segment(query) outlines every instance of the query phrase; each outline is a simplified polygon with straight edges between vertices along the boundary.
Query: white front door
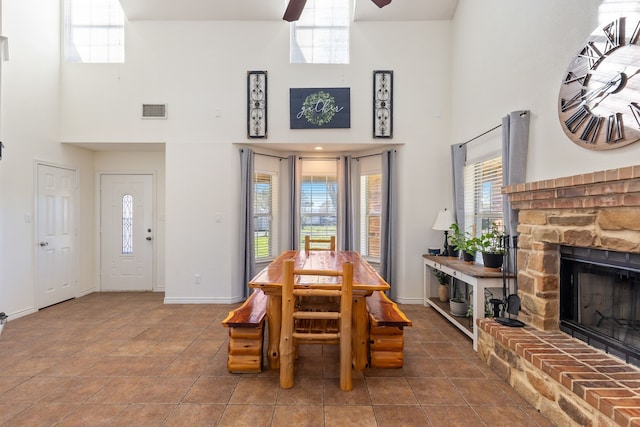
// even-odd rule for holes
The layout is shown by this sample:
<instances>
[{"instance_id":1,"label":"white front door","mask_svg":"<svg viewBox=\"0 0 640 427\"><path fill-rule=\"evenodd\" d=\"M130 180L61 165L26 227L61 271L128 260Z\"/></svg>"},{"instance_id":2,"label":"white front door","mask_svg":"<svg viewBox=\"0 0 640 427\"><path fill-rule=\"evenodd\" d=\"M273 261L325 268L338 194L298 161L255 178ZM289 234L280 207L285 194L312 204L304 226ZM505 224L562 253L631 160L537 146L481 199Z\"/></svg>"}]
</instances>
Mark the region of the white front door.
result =
<instances>
[{"instance_id":1,"label":"white front door","mask_svg":"<svg viewBox=\"0 0 640 427\"><path fill-rule=\"evenodd\" d=\"M153 213L153 176L144 174L118 175L101 175L101 291L148 291L153 289L153 250L154 246Z\"/></svg>"},{"instance_id":2,"label":"white front door","mask_svg":"<svg viewBox=\"0 0 640 427\"><path fill-rule=\"evenodd\" d=\"M37 308L43 308L73 298L77 296L77 266L75 250L77 234L76 195L76 171L68 169L39 164L37 164L37 193L36 200L38 248L37 259L37 277L36 281L37 295Z\"/></svg>"}]
</instances>

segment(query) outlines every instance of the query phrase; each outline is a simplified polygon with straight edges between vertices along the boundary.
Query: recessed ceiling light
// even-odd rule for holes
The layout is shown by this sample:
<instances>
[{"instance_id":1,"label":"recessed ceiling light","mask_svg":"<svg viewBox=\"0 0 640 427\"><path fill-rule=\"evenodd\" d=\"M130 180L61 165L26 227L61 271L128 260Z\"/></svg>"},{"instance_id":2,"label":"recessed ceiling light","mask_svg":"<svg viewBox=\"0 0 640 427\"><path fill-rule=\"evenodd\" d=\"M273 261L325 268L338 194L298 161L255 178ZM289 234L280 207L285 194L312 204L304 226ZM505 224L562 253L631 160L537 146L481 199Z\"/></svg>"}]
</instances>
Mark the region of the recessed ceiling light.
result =
<instances>
[{"instance_id":1,"label":"recessed ceiling light","mask_svg":"<svg viewBox=\"0 0 640 427\"><path fill-rule=\"evenodd\" d=\"M324 149L322 148L324 147L319 146L316 146L314 149L319 151Z\"/></svg>"}]
</instances>

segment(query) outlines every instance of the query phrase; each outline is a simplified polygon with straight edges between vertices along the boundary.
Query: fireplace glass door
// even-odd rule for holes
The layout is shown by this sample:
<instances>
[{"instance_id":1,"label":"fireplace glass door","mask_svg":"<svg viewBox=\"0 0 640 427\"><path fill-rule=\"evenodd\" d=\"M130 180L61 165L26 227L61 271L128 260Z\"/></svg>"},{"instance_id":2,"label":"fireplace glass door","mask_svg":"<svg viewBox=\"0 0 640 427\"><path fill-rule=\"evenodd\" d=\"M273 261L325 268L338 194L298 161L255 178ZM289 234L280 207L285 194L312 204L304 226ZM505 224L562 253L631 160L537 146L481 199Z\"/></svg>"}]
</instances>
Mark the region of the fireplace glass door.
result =
<instances>
[{"instance_id":1,"label":"fireplace glass door","mask_svg":"<svg viewBox=\"0 0 640 427\"><path fill-rule=\"evenodd\" d=\"M565 331L597 348L618 356L630 363L640 365L640 269L635 255L587 249L563 247L561 251L561 263L560 328Z\"/></svg>"}]
</instances>

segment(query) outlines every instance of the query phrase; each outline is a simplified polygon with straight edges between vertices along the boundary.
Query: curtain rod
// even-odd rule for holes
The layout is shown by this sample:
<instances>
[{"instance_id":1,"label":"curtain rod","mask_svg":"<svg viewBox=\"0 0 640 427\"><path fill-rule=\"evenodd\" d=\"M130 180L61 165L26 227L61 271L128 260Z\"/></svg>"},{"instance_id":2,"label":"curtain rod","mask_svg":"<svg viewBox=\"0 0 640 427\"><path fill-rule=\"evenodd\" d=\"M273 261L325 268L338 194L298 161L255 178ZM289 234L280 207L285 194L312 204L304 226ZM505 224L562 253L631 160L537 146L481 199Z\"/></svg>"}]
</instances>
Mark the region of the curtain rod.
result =
<instances>
[{"instance_id":1,"label":"curtain rod","mask_svg":"<svg viewBox=\"0 0 640 427\"><path fill-rule=\"evenodd\" d=\"M283 157L275 155L261 153L257 153L256 151L255 155L259 155L269 157L276 158L280 160L286 160L287 158L288 157Z\"/></svg>"},{"instance_id":2,"label":"curtain rod","mask_svg":"<svg viewBox=\"0 0 640 427\"><path fill-rule=\"evenodd\" d=\"M464 142L459 144L459 147L461 147L495 130L503 126L500 124L496 126L472 138Z\"/></svg>"},{"instance_id":3,"label":"curtain rod","mask_svg":"<svg viewBox=\"0 0 640 427\"><path fill-rule=\"evenodd\" d=\"M338 159L341 157L299 157L299 159L309 159L314 160L312 159L321 160L329 160ZM255 155L259 155L269 157L276 158L280 160L286 160L289 158L287 157L283 157L275 155L254 152ZM352 158L356 160L369 157L382 155L384 153L380 152L382 153L377 153L359 156L353 156ZM395 152L398 150L392 150Z\"/></svg>"},{"instance_id":4,"label":"curtain rod","mask_svg":"<svg viewBox=\"0 0 640 427\"><path fill-rule=\"evenodd\" d=\"M262 153L254 152L254 155L259 155L269 157L276 158L280 160L285 160L288 158L275 155L267 154ZM242 153L245 149L246 148L241 148L240 150Z\"/></svg>"},{"instance_id":5,"label":"curtain rod","mask_svg":"<svg viewBox=\"0 0 640 427\"><path fill-rule=\"evenodd\" d=\"M365 158L375 156L379 156L383 154L385 152L381 152L379 153L369 154L360 156L356 156L352 157L353 159L358 160L362 158ZM392 150L395 152L397 152L397 150L395 149Z\"/></svg>"},{"instance_id":6,"label":"curtain rod","mask_svg":"<svg viewBox=\"0 0 640 427\"><path fill-rule=\"evenodd\" d=\"M459 144L459 147L461 147L495 130L503 126L500 124L496 126L472 138L464 142ZM527 113L526 111L521 113L520 112L520 117L524 117Z\"/></svg>"}]
</instances>

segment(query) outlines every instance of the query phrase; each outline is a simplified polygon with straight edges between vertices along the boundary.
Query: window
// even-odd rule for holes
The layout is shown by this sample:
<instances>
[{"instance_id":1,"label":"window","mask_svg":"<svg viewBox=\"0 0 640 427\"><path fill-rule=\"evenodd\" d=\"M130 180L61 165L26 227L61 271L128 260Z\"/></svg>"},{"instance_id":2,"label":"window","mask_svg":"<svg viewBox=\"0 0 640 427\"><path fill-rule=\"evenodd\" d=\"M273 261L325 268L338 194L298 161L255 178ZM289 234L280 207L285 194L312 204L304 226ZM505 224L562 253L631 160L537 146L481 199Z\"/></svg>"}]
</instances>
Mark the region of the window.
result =
<instances>
[{"instance_id":1,"label":"window","mask_svg":"<svg viewBox=\"0 0 640 427\"><path fill-rule=\"evenodd\" d=\"M65 0L65 59L69 62L98 63L124 63L124 14L118 0Z\"/></svg>"},{"instance_id":2,"label":"window","mask_svg":"<svg viewBox=\"0 0 640 427\"><path fill-rule=\"evenodd\" d=\"M503 196L501 192L502 186L502 157L498 156L489 159L475 162L465 166L465 231L470 232L475 236L479 234L484 230L489 229L492 223L496 223L501 228L503 224Z\"/></svg>"},{"instance_id":3,"label":"window","mask_svg":"<svg viewBox=\"0 0 640 427\"><path fill-rule=\"evenodd\" d=\"M301 247L304 247L305 234L315 238L326 238L337 235L337 207L338 187L335 161L302 161L302 175L300 207Z\"/></svg>"},{"instance_id":4,"label":"window","mask_svg":"<svg viewBox=\"0 0 640 427\"><path fill-rule=\"evenodd\" d=\"M381 225L381 207L382 197L381 174L377 173L376 174L364 175L360 177L360 251L362 256L375 261L379 261L380 255Z\"/></svg>"},{"instance_id":5,"label":"window","mask_svg":"<svg viewBox=\"0 0 640 427\"><path fill-rule=\"evenodd\" d=\"M254 237L255 257L257 261L268 259L273 257L273 224L274 214L273 210L274 192L274 175L267 173L257 173L254 174Z\"/></svg>"},{"instance_id":6,"label":"window","mask_svg":"<svg viewBox=\"0 0 640 427\"><path fill-rule=\"evenodd\" d=\"M125 194L122 199L122 255L129 255L133 254L133 198L130 194Z\"/></svg>"},{"instance_id":7,"label":"window","mask_svg":"<svg viewBox=\"0 0 640 427\"><path fill-rule=\"evenodd\" d=\"M290 46L290 63L337 64L349 64L349 35L350 13L350 0L308 0L299 21L291 23Z\"/></svg>"}]
</instances>

